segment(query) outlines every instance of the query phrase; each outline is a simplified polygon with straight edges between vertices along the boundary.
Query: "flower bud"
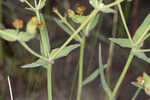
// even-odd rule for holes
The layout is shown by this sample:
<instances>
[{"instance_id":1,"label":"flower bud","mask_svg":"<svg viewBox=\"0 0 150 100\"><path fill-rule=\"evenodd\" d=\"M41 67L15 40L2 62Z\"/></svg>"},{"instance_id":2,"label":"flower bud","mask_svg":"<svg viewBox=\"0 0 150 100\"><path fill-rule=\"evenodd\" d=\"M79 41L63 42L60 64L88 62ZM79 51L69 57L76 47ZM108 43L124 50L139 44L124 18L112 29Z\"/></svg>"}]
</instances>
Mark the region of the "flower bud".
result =
<instances>
[{"instance_id":1,"label":"flower bud","mask_svg":"<svg viewBox=\"0 0 150 100\"><path fill-rule=\"evenodd\" d=\"M86 9L86 7L84 6L79 6L81 7L77 7L76 10L75 10L77 14L83 14Z\"/></svg>"},{"instance_id":2,"label":"flower bud","mask_svg":"<svg viewBox=\"0 0 150 100\"><path fill-rule=\"evenodd\" d=\"M140 75L137 79L137 83L141 85L145 84L144 83L144 78L141 76Z\"/></svg>"},{"instance_id":3,"label":"flower bud","mask_svg":"<svg viewBox=\"0 0 150 100\"><path fill-rule=\"evenodd\" d=\"M73 17L75 14L73 10L69 9L68 8L67 14L69 17Z\"/></svg>"},{"instance_id":4,"label":"flower bud","mask_svg":"<svg viewBox=\"0 0 150 100\"><path fill-rule=\"evenodd\" d=\"M16 29L20 29L23 28L23 21L19 19L15 19L13 23L13 25Z\"/></svg>"}]
</instances>

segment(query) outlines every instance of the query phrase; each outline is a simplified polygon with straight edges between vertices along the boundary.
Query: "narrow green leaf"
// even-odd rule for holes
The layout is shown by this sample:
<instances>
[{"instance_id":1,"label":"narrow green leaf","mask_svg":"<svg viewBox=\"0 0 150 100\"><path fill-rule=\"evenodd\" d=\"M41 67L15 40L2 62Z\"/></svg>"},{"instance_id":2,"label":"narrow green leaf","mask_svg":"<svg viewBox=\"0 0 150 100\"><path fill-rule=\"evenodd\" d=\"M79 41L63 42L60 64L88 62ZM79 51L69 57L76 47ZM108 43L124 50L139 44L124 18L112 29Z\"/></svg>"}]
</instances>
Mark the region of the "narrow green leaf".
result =
<instances>
[{"instance_id":1,"label":"narrow green leaf","mask_svg":"<svg viewBox=\"0 0 150 100\"><path fill-rule=\"evenodd\" d=\"M73 50L79 47L81 45L79 44L73 44L75 45L71 45L64 48L54 59L56 59L66 56ZM58 50L60 49L58 48L54 49L53 49L50 55L50 57L54 55L57 51Z\"/></svg>"},{"instance_id":2,"label":"narrow green leaf","mask_svg":"<svg viewBox=\"0 0 150 100\"><path fill-rule=\"evenodd\" d=\"M145 72L143 73L144 83L149 83L150 85L150 76L146 73Z\"/></svg>"},{"instance_id":3,"label":"narrow green leaf","mask_svg":"<svg viewBox=\"0 0 150 100\"><path fill-rule=\"evenodd\" d=\"M86 85L91 82L95 79L97 78L97 77L100 73L100 69L99 68L97 69L88 77L83 81L82 85ZM105 66L101 66L105 68L106 68L106 64Z\"/></svg>"},{"instance_id":4,"label":"narrow green leaf","mask_svg":"<svg viewBox=\"0 0 150 100\"><path fill-rule=\"evenodd\" d=\"M131 82L131 84L139 88L143 88L144 90L144 86L139 84L136 82Z\"/></svg>"},{"instance_id":5,"label":"narrow green leaf","mask_svg":"<svg viewBox=\"0 0 150 100\"><path fill-rule=\"evenodd\" d=\"M139 58L149 63L150 63L150 58L149 58L143 53L138 52L134 52L134 55Z\"/></svg>"},{"instance_id":6,"label":"narrow green leaf","mask_svg":"<svg viewBox=\"0 0 150 100\"><path fill-rule=\"evenodd\" d=\"M0 37L5 40L9 41L13 41L12 42L17 40L17 31L12 29L8 29L4 30L0 30Z\"/></svg>"},{"instance_id":7,"label":"narrow green leaf","mask_svg":"<svg viewBox=\"0 0 150 100\"><path fill-rule=\"evenodd\" d=\"M38 5L38 9L40 10L45 6L46 2L46 0L41 0L41 1Z\"/></svg>"},{"instance_id":8,"label":"narrow green leaf","mask_svg":"<svg viewBox=\"0 0 150 100\"><path fill-rule=\"evenodd\" d=\"M100 11L102 11L104 13L114 13L115 11L111 8L103 8L105 9L100 9Z\"/></svg>"},{"instance_id":9,"label":"narrow green leaf","mask_svg":"<svg viewBox=\"0 0 150 100\"><path fill-rule=\"evenodd\" d=\"M150 96L150 89L149 91L150 87L150 76L144 72L143 74L144 82L144 89L146 94Z\"/></svg>"},{"instance_id":10,"label":"narrow green leaf","mask_svg":"<svg viewBox=\"0 0 150 100\"><path fill-rule=\"evenodd\" d=\"M130 40L128 39L116 38L110 38L111 41L117 44L122 47L132 48L133 46Z\"/></svg>"},{"instance_id":11,"label":"narrow green leaf","mask_svg":"<svg viewBox=\"0 0 150 100\"><path fill-rule=\"evenodd\" d=\"M24 68L35 68L49 64L53 63L51 62L37 62L36 60L36 62L29 64L27 64L20 67Z\"/></svg>"},{"instance_id":12,"label":"narrow green leaf","mask_svg":"<svg viewBox=\"0 0 150 100\"><path fill-rule=\"evenodd\" d=\"M104 71L104 67L101 66L103 66L102 61L101 49L101 45L99 45L99 63L100 75L100 79L102 83L102 85L105 91L108 95L110 98L111 94L111 90L107 84L107 83L105 79Z\"/></svg>"},{"instance_id":13,"label":"narrow green leaf","mask_svg":"<svg viewBox=\"0 0 150 100\"><path fill-rule=\"evenodd\" d=\"M40 41L41 45L40 43L41 48L41 52L43 56L49 57L49 55L51 48L49 41L48 31L46 25L44 27L40 28L40 34L41 38ZM41 22L45 22L46 23L44 19L44 17L41 13L40 16Z\"/></svg>"},{"instance_id":14,"label":"narrow green leaf","mask_svg":"<svg viewBox=\"0 0 150 100\"><path fill-rule=\"evenodd\" d=\"M99 20L100 16L100 14L97 14L94 18L93 16L92 22L91 22L89 30L92 30L97 24Z\"/></svg>"},{"instance_id":15,"label":"narrow green leaf","mask_svg":"<svg viewBox=\"0 0 150 100\"><path fill-rule=\"evenodd\" d=\"M86 20L88 16L79 15L75 15L71 17L72 21L76 23L81 24Z\"/></svg>"},{"instance_id":16,"label":"narrow green leaf","mask_svg":"<svg viewBox=\"0 0 150 100\"><path fill-rule=\"evenodd\" d=\"M35 12L35 9L31 8L27 8L27 6L25 9L30 11Z\"/></svg>"},{"instance_id":17,"label":"narrow green leaf","mask_svg":"<svg viewBox=\"0 0 150 100\"><path fill-rule=\"evenodd\" d=\"M148 34L143 38L143 41L150 37L150 33L146 33Z\"/></svg>"},{"instance_id":18,"label":"narrow green leaf","mask_svg":"<svg viewBox=\"0 0 150 100\"><path fill-rule=\"evenodd\" d=\"M136 42L141 36L144 32L150 25L150 14L148 14L144 21L139 27L136 32L133 38L134 41Z\"/></svg>"},{"instance_id":19,"label":"narrow green leaf","mask_svg":"<svg viewBox=\"0 0 150 100\"><path fill-rule=\"evenodd\" d=\"M89 3L95 8L97 8L98 4L98 0L89 0Z\"/></svg>"},{"instance_id":20,"label":"narrow green leaf","mask_svg":"<svg viewBox=\"0 0 150 100\"><path fill-rule=\"evenodd\" d=\"M37 32L37 25L32 23L33 22L29 21L26 26L26 32L32 34L38 33Z\"/></svg>"},{"instance_id":21,"label":"narrow green leaf","mask_svg":"<svg viewBox=\"0 0 150 100\"><path fill-rule=\"evenodd\" d=\"M90 32L94 27L95 29L95 27L97 24L99 20L100 14L97 14L97 15L93 17L89 23L87 24L83 30L84 33L88 35L89 34L89 30Z\"/></svg>"},{"instance_id":22,"label":"narrow green leaf","mask_svg":"<svg viewBox=\"0 0 150 100\"><path fill-rule=\"evenodd\" d=\"M18 39L17 40L24 42L28 41L34 38L35 36L35 34L33 34L25 32L20 32L18 36Z\"/></svg>"}]
</instances>

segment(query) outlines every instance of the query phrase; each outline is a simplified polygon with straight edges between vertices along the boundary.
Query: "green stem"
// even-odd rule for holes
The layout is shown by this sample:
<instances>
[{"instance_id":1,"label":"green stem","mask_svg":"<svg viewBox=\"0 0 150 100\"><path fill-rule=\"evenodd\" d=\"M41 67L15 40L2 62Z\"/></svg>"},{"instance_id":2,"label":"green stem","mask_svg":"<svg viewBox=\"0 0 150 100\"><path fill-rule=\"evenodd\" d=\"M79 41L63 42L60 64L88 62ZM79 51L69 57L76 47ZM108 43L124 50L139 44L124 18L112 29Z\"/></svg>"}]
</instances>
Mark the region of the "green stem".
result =
<instances>
[{"instance_id":1,"label":"green stem","mask_svg":"<svg viewBox=\"0 0 150 100\"><path fill-rule=\"evenodd\" d=\"M102 57L101 44L99 44L99 65L100 75L100 79L102 84L102 88L103 87L105 92L106 92L109 97L111 97L112 92L108 85L107 84L106 80L105 79L104 70L104 66L102 62ZM106 68L107 68L107 67L106 66Z\"/></svg>"},{"instance_id":2,"label":"green stem","mask_svg":"<svg viewBox=\"0 0 150 100\"><path fill-rule=\"evenodd\" d=\"M40 42L41 48L41 52L43 56L48 57L50 56L50 45L49 41L48 32L46 26L40 29L40 35L41 39ZM45 67L47 67L47 82L48 96L48 100L52 100L52 78L51 80L52 76L51 78L52 72L52 66L53 65L49 64ZM43 17L41 13L40 15L39 9L38 11L37 7L35 12L39 22L43 22L41 21L45 22L44 17Z\"/></svg>"},{"instance_id":3,"label":"green stem","mask_svg":"<svg viewBox=\"0 0 150 100\"><path fill-rule=\"evenodd\" d=\"M112 2L112 3L107 5L102 8L103 9L115 6L115 5L119 4L125 0L118 0L114 2Z\"/></svg>"},{"instance_id":4,"label":"green stem","mask_svg":"<svg viewBox=\"0 0 150 100\"><path fill-rule=\"evenodd\" d=\"M81 42L80 54L79 65L79 74L78 85L77 98L76 100L80 100L81 96L82 88L83 74L83 65L84 51L86 38L84 35Z\"/></svg>"},{"instance_id":5,"label":"green stem","mask_svg":"<svg viewBox=\"0 0 150 100\"><path fill-rule=\"evenodd\" d=\"M111 96L110 100L113 100L115 97L119 88L120 88L120 86L127 72L133 58L134 57L132 49L129 55L128 59L124 68L119 78L119 79L116 84Z\"/></svg>"},{"instance_id":6,"label":"green stem","mask_svg":"<svg viewBox=\"0 0 150 100\"><path fill-rule=\"evenodd\" d=\"M146 52L150 52L150 49L142 49L138 50L135 50L135 52L141 52L139 53L143 52L141 53Z\"/></svg>"},{"instance_id":7,"label":"green stem","mask_svg":"<svg viewBox=\"0 0 150 100\"><path fill-rule=\"evenodd\" d=\"M35 5L35 9L37 6L37 2L38 1L34 0Z\"/></svg>"},{"instance_id":8,"label":"green stem","mask_svg":"<svg viewBox=\"0 0 150 100\"><path fill-rule=\"evenodd\" d=\"M123 12L120 4L118 4L118 8L120 13L123 24L127 33L129 39L133 44L133 40L132 39L129 31L125 20Z\"/></svg>"},{"instance_id":9,"label":"green stem","mask_svg":"<svg viewBox=\"0 0 150 100\"><path fill-rule=\"evenodd\" d=\"M25 1L25 2L28 6L34 10L35 8L26 0Z\"/></svg>"},{"instance_id":10,"label":"green stem","mask_svg":"<svg viewBox=\"0 0 150 100\"><path fill-rule=\"evenodd\" d=\"M52 100L52 66L50 64L47 69L47 79L48 83L47 81L48 91L48 100Z\"/></svg>"},{"instance_id":11,"label":"green stem","mask_svg":"<svg viewBox=\"0 0 150 100\"><path fill-rule=\"evenodd\" d=\"M138 95L142 89L143 88L138 88L131 100L135 100Z\"/></svg>"},{"instance_id":12,"label":"green stem","mask_svg":"<svg viewBox=\"0 0 150 100\"><path fill-rule=\"evenodd\" d=\"M35 56L42 59L46 61L49 61L47 58L42 56L35 52L24 42L19 41L20 44L28 51Z\"/></svg>"},{"instance_id":13,"label":"green stem","mask_svg":"<svg viewBox=\"0 0 150 100\"><path fill-rule=\"evenodd\" d=\"M40 5L41 1L42 0L39 0L38 5Z\"/></svg>"},{"instance_id":14,"label":"green stem","mask_svg":"<svg viewBox=\"0 0 150 100\"><path fill-rule=\"evenodd\" d=\"M41 21L40 18L40 14L38 10L35 10L36 15L40 24Z\"/></svg>"}]
</instances>

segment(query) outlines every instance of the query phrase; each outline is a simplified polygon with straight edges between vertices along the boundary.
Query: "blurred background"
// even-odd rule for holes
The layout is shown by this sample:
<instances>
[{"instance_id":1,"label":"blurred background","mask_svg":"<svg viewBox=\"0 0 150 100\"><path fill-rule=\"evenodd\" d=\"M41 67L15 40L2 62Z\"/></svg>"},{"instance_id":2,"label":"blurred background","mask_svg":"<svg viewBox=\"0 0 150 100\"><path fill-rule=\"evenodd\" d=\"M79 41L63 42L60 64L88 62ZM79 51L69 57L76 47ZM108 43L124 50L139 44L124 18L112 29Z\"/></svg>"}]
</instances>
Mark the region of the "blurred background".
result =
<instances>
[{"instance_id":1,"label":"blurred background","mask_svg":"<svg viewBox=\"0 0 150 100\"><path fill-rule=\"evenodd\" d=\"M24 69L19 66L29 63L36 60L37 58L24 49L19 43L15 42L10 42L0 39L0 100L10 100L9 88L8 87L7 77L9 74L11 82L14 100L47 100L47 89L46 70L42 67L34 69ZM102 44L102 48L103 64L107 63L107 59L109 55L110 42L107 38L114 37L127 37L121 21L120 20L120 16L116 15L118 23L114 24L113 19L114 21L113 14L107 14L101 13L102 17L100 17L98 24L90 33L87 39L86 44L84 62L84 79L90 75L98 66L98 44L101 43ZM76 100L78 66L79 56L79 49L76 49L66 57L57 60L53 66L53 72L52 76L53 82L52 81L53 89L53 100ZM80 6L85 6L86 10L85 15L88 15L93 8L89 4L88 0L47 0L46 5L42 10L46 20L46 24L48 28L51 47L54 48L61 46L67 39L70 36L62 30L56 23L53 18L57 17L52 11L52 7L57 7L61 14L64 15L68 9L75 9ZM24 9L27 5L19 2L19 0L0 0L0 29L10 28L14 28L12 22L17 18L24 20L24 25L28 22L31 17L36 15L32 12ZM150 0L131 0L131 2L125 1L122 6L127 22L129 28L132 36L134 36L135 31L142 22L146 16L150 13ZM136 81L136 78L144 72L150 73L150 64L147 63L135 57L128 72L124 81L120 89L117 100L130 100L137 88L130 84L132 81ZM111 85L112 89L121 72L129 54L129 50L121 48L115 44L112 59L112 66L110 74ZM105 94L101 85L99 77L92 82L83 87L82 100L105 100ZM28 45L34 50L40 54L39 35L37 35L36 38L29 42L28 41ZM150 98L142 91L138 96L137 100L149 100ZM143 48L150 48L150 39L145 41ZM115 34L112 34L113 25L116 25L117 27ZM111 2L115 0L104 0L106 4ZM33 3L33 0L27 0L32 3ZM145 54L150 57L149 53ZM72 41L72 43L76 43L76 41Z\"/></svg>"}]
</instances>

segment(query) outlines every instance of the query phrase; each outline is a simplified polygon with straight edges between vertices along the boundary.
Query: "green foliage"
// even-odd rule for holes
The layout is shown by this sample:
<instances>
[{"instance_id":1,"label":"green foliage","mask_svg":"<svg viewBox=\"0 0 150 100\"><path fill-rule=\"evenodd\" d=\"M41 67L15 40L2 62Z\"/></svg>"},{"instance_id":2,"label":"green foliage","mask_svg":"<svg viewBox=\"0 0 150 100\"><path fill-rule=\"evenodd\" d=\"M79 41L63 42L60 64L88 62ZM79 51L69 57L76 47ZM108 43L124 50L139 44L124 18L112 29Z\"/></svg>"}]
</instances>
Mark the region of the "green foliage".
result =
<instances>
[{"instance_id":1,"label":"green foliage","mask_svg":"<svg viewBox=\"0 0 150 100\"><path fill-rule=\"evenodd\" d=\"M117 44L122 47L132 48L133 46L132 42L128 39L118 38L110 38L111 41Z\"/></svg>"},{"instance_id":2,"label":"green foliage","mask_svg":"<svg viewBox=\"0 0 150 100\"><path fill-rule=\"evenodd\" d=\"M41 2L40 1L37 8L39 9L37 10L40 10L45 6L46 2L46 0L40 0Z\"/></svg>"},{"instance_id":3,"label":"green foliage","mask_svg":"<svg viewBox=\"0 0 150 100\"><path fill-rule=\"evenodd\" d=\"M57 24L67 33L70 35L74 34L73 33L73 31L72 31L60 20L56 18L54 19ZM74 38L75 40L80 42L79 38L77 37Z\"/></svg>"},{"instance_id":4,"label":"green foliage","mask_svg":"<svg viewBox=\"0 0 150 100\"><path fill-rule=\"evenodd\" d=\"M27 24L26 28L26 32L33 34L37 33L37 25L32 23L32 22L29 21Z\"/></svg>"},{"instance_id":5,"label":"green foliage","mask_svg":"<svg viewBox=\"0 0 150 100\"><path fill-rule=\"evenodd\" d=\"M45 62L41 61L43 62L37 61L35 62L34 62L30 64L27 64L20 67L23 68L35 68L49 64L51 64L51 62Z\"/></svg>"},{"instance_id":6,"label":"green foliage","mask_svg":"<svg viewBox=\"0 0 150 100\"><path fill-rule=\"evenodd\" d=\"M91 19L91 22L88 23L90 24L88 30L89 32L91 29L92 31L93 27L94 29L97 24L99 20L100 16L100 14L98 14Z\"/></svg>"},{"instance_id":7,"label":"green foliage","mask_svg":"<svg viewBox=\"0 0 150 100\"><path fill-rule=\"evenodd\" d=\"M90 31L93 29L94 29L98 22L100 17L100 14L98 14L91 19L91 20L83 30L83 32L84 32L86 36L88 36Z\"/></svg>"},{"instance_id":8,"label":"green foliage","mask_svg":"<svg viewBox=\"0 0 150 100\"><path fill-rule=\"evenodd\" d=\"M17 39L17 34L18 34L16 30L11 29L7 29L5 30L0 30L0 37L5 40L10 41L16 41Z\"/></svg>"},{"instance_id":9,"label":"green foliage","mask_svg":"<svg viewBox=\"0 0 150 100\"><path fill-rule=\"evenodd\" d=\"M99 65L100 75L100 79L103 87L105 91L109 97L109 99L112 94L111 90L108 85L105 79L104 71L104 67L101 66L104 66L102 62L102 57L101 44L99 46ZM106 66L106 65L105 64L105 66Z\"/></svg>"},{"instance_id":10,"label":"green foliage","mask_svg":"<svg viewBox=\"0 0 150 100\"><path fill-rule=\"evenodd\" d=\"M77 100L80 100L81 96L82 86L83 86L93 81L99 75L100 75L100 79L103 87L108 96L109 96L110 100L114 100L115 97L116 99L116 95L121 84L126 74L134 56L136 56L141 59L149 63L150 63L150 58L149 58L143 53L150 50L143 50L140 48L144 45L144 40L148 38L150 35L150 33L148 33L150 29L150 14L147 16L142 24L137 30L135 35L133 39L131 37L128 29L126 23L122 10L120 3L125 0L116 0L116 1L106 5L104 5L103 0L90 0L90 3L93 7L94 8L92 12L85 16L86 15L80 14L81 15L76 14L73 10L68 10L70 11L68 14L71 19L74 23L73 24L77 24L80 26L76 29L73 27L72 23L69 23L68 18L69 17L63 16L59 13L57 9L54 9L54 12L58 15L60 19L55 19L56 23L66 32L70 35L70 36L61 47L56 48L51 50L51 44L49 40L48 32L45 20L43 14L41 14L40 10L45 6L46 2L46 0L34 0L34 6L33 6L26 0L19 0L23 3L25 3L29 6L28 10L33 11L36 15L37 19L36 23L31 22L29 21L26 26L26 31L22 31L18 30L22 27L15 29L8 29L0 30L0 37L5 40L13 42L18 41L24 46L24 48L37 57L38 57L38 60L30 64L27 64L20 67L25 68L36 68L41 66L45 67L47 72L48 88L48 100L52 100L52 84L51 86L52 80L52 66L54 62L54 60L56 60L63 57L68 55L71 52L77 48L81 46L80 50L79 71L78 87ZM83 67L84 50L86 42L86 37L92 29L94 29L98 22L100 17L100 12L107 13L112 13L116 12L110 7L116 6L117 5L125 28L128 36L129 37L124 39L122 38L110 38L111 41L117 44L122 47L131 48L131 51L129 57L123 70L112 92L105 79L105 73L104 69L107 65L103 65L102 60L101 50L101 46L99 46L99 68L94 71L86 80L82 82L83 74ZM41 55L35 52L29 47L27 46L25 42L29 41L34 38L37 32L37 26L41 24L41 23L45 23L44 24L43 26L39 28L40 36L40 43ZM145 72L143 75L144 80L144 84L139 84L136 82L132 82L132 84L139 88L135 95L135 98L139 93L140 89L144 89L146 94L150 96L150 78ZM68 46L68 44L74 39L80 43L81 44L72 44Z\"/></svg>"},{"instance_id":11,"label":"green foliage","mask_svg":"<svg viewBox=\"0 0 150 100\"><path fill-rule=\"evenodd\" d=\"M110 40L119 45L122 47L124 47L131 48L132 50L132 52L134 55L135 56L149 63L150 63L150 58L148 58L144 53L144 49L143 51L140 49L143 45L144 44L144 40L149 37L149 34L147 36L148 31L149 33L150 28L150 13L145 19L144 21L137 30L133 39L133 41L132 41L128 39L113 38L110 38Z\"/></svg>"},{"instance_id":12,"label":"green foliage","mask_svg":"<svg viewBox=\"0 0 150 100\"><path fill-rule=\"evenodd\" d=\"M85 16L75 15L71 18L73 22L82 24L86 19L88 16Z\"/></svg>"},{"instance_id":13,"label":"green foliage","mask_svg":"<svg viewBox=\"0 0 150 100\"><path fill-rule=\"evenodd\" d=\"M16 41L20 41L25 42L30 40L34 38L35 36L35 34L27 33L29 32L19 32L16 30L11 29L8 29L4 30L0 30L0 37L4 39L5 40L13 42Z\"/></svg>"},{"instance_id":14,"label":"green foliage","mask_svg":"<svg viewBox=\"0 0 150 100\"><path fill-rule=\"evenodd\" d=\"M44 26L40 28L40 35L41 39L40 40L41 52L43 56L49 57L51 49L51 45L49 39L47 27L45 24ZM44 18L43 14L39 14L39 18L37 18L41 21L39 22L43 22L46 23Z\"/></svg>"},{"instance_id":15,"label":"green foliage","mask_svg":"<svg viewBox=\"0 0 150 100\"><path fill-rule=\"evenodd\" d=\"M144 86L140 84L139 84L136 82L131 82L131 84L139 88L143 88L144 90Z\"/></svg>"},{"instance_id":16,"label":"green foliage","mask_svg":"<svg viewBox=\"0 0 150 100\"><path fill-rule=\"evenodd\" d=\"M143 53L138 52L134 52L134 55L139 58L149 63L150 63L150 58L149 58Z\"/></svg>"},{"instance_id":17,"label":"green foliage","mask_svg":"<svg viewBox=\"0 0 150 100\"><path fill-rule=\"evenodd\" d=\"M143 75L143 84L140 84L136 82L132 82L132 86L133 85L139 88L144 90L147 95L150 96L150 76L144 72Z\"/></svg>"},{"instance_id":18,"label":"green foliage","mask_svg":"<svg viewBox=\"0 0 150 100\"><path fill-rule=\"evenodd\" d=\"M95 80L98 76L99 74L100 76L100 69L99 68L97 69L91 74L89 74L91 75L87 77L82 83L83 86L88 84L93 81L94 81L94 78ZM106 68L107 65L103 65L105 66L100 66Z\"/></svg>"},{"instance_id":19,"label":"green foliage","mask_svg":"<svg viewBox=\"0 0 150 100\"><path fill-rule=\"evenodd\" d=\"M35 36L35 34L33 34L25 32L20 32L18 35L18 40L24 42L26 42L34 38Z\"/></svg>"},{"instance_id":20,"label":"green foliage","mask_svg":"<svg viewBox=\"0 0 150 100\"><path fill-rule=\"evenodd\" d=\"M100 9L100 11L102 11L104 13L114 13L115 11L111 8L103 8L105 9Z\"/></svg>"},{"instance_id":21,"label":"green foliage","mask_svg":"<svg viewBox=\"0 0 150 100\"><path fill-rule=\"evenodd\" d=\"M133 38L134 42L137 42L141 37L144 38L141 36L145 36L147 33L147 31L145 30L150 29L150 15L149 13L143 22L137 30ZM146 33L145 34L145 32L146 32Z\"/></svg>"},{"instance_id":22,"label":"green foliage","mask_svg":"<svg viewBox=\"0 0 150 100\"><path fill-rule=\"evenodd\" d=\"M72 21L76 23L81 24L85 21L88 16L80 15L75 14L73 10L69 9L68 13L70 13L69 16L72 20Z\"/></svg>"},{"instance_id":23,"label":"green foliage","mask_svg":"<svg viewBox=\"0 0 150 100\"><path fill-rule=\"evenodd\" d=\"M57 24L66 32L70 35L74 34L73 33L68 27L64 25L62 21L56 18L54 19ZM77 40L78 40L78 39L77 38Z\"/></svg>"},{"instance_id":24,"label":"green foliage","mask_svg":"<svg viewBox=\"0 0 150 100\"><path fill-rule=\"evenodd\" d=\"M71 45L64 48L60 53L61 54L59 54L53 59L58 59L68 55L69 53L80 46L80 44L73 44L75 45ZM60 49L58 48L54 49L53 49L50 54L50 58L51 57Z\"/></svg>"},{"instance_id":25,"label":"green foliage","mask_svg":"<svg viewBox=\"0 0 150 100\"><path fill-rule=\"evenodd\" d=\"M143 73L144 83L144 89L146 94L150 96L150 76L145 73Z\"/></svg>"},{"instance_id":26,"label":"green foliage","mask_svg":"<svg viewBox=\"0 0 150 100\"><path fill-rule=\"evenodd\" d=\"M105 5L104 4L99 1L101 0L90 0L90 4L95 8L97 8L104 13L113 13L115 11L111 8L107 7L103 8Z\"/></svg>"},{"instance_id":27,"label":"green foliage","mask_svg":"<svg viewBox=\"0 0 150 100\"><path fill-rule=\"evenodd\" d=\"M91 5L95 8L98 6L99 2L98 0L91 0L89 1Z\"/></svg>"}]
</instances>

